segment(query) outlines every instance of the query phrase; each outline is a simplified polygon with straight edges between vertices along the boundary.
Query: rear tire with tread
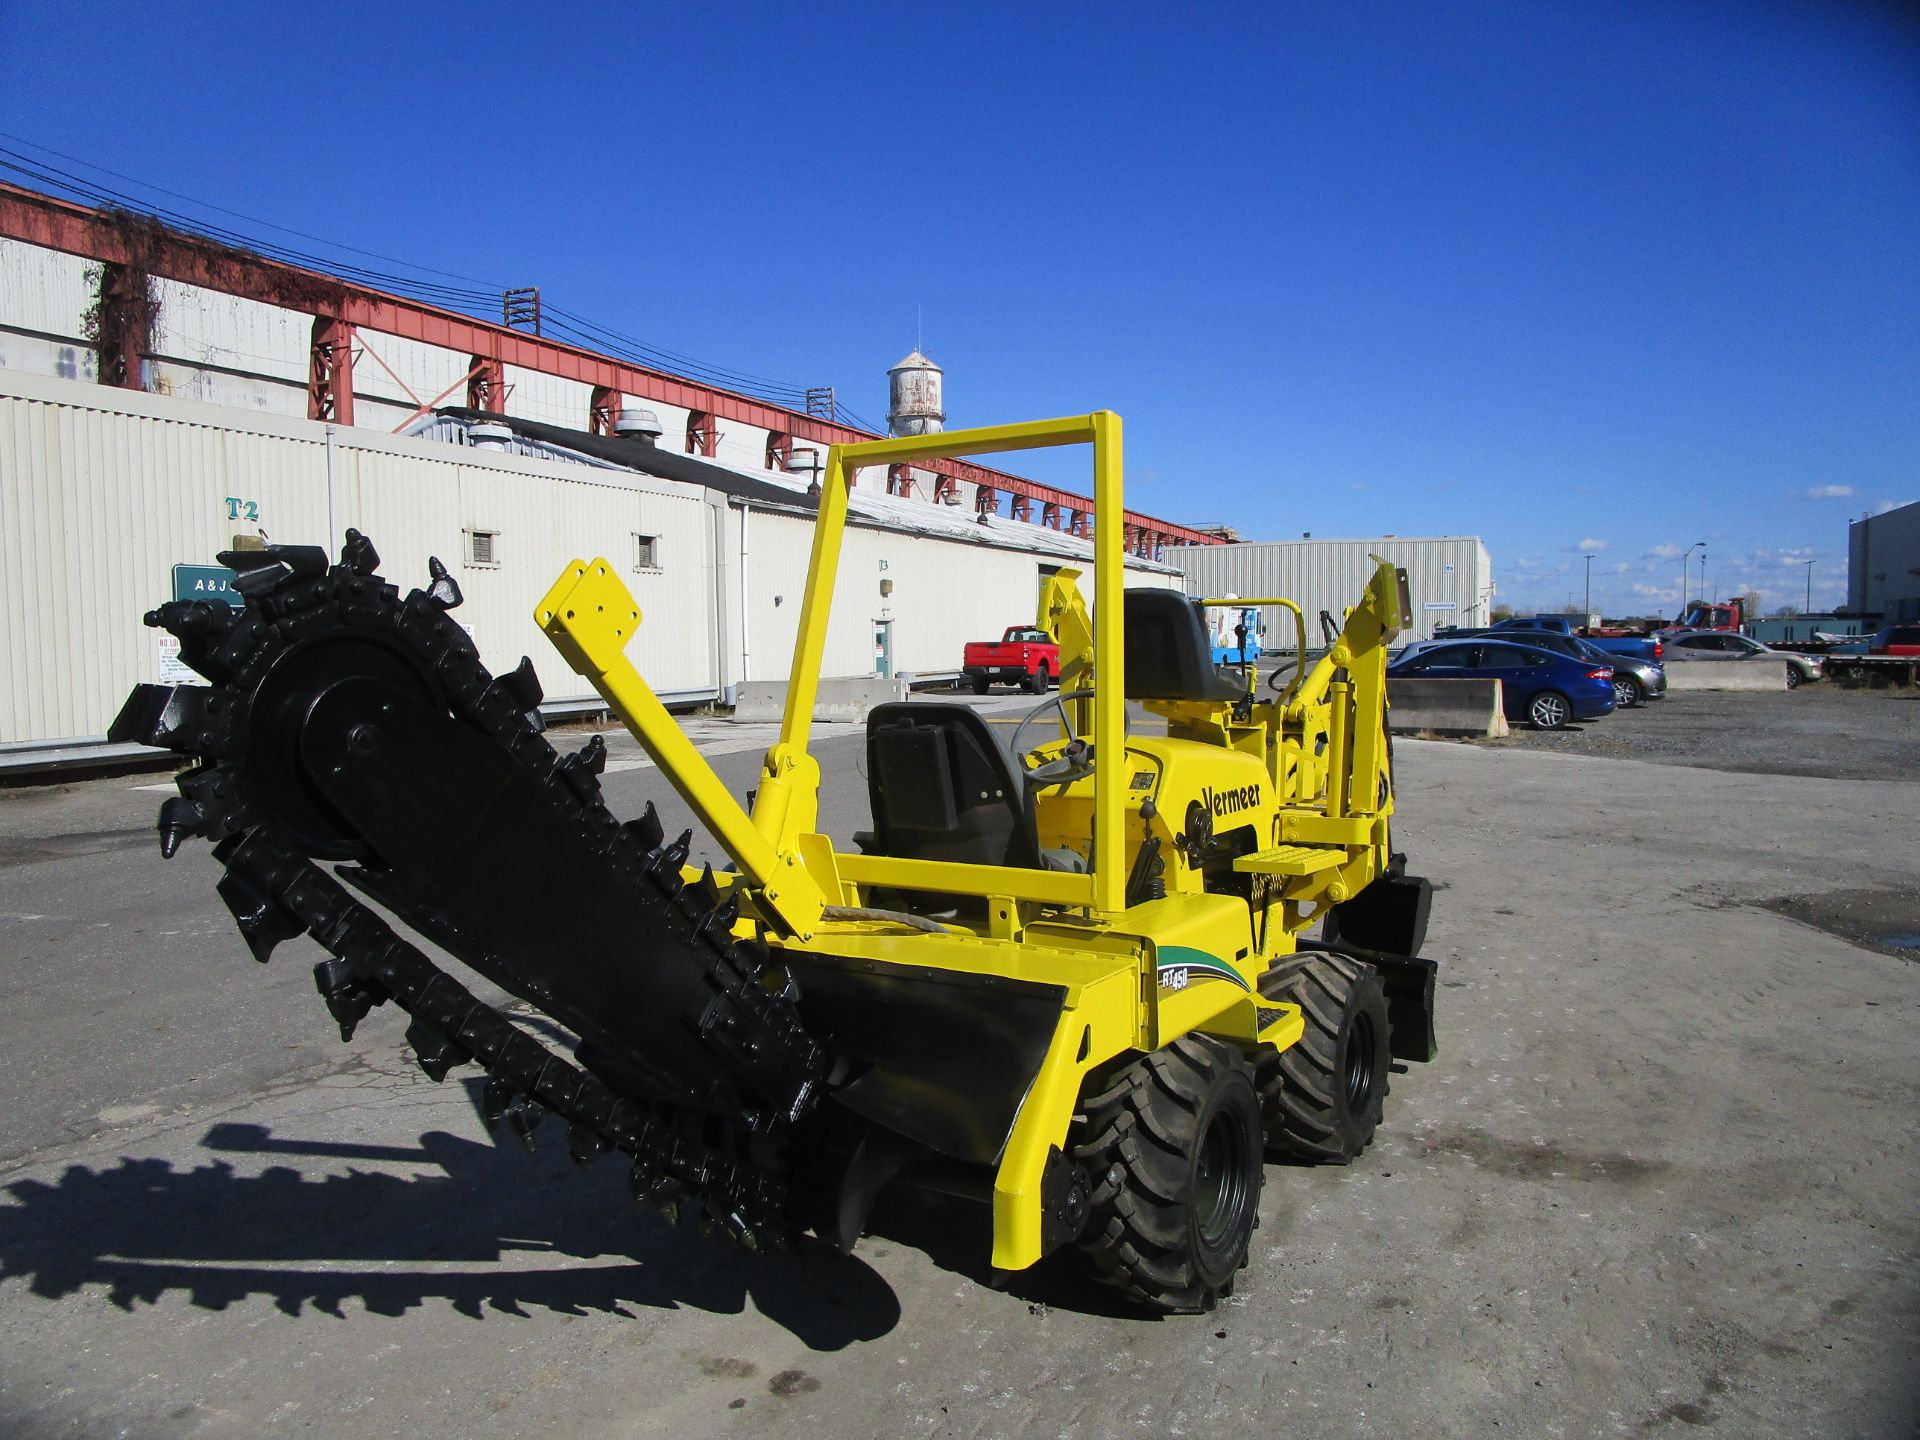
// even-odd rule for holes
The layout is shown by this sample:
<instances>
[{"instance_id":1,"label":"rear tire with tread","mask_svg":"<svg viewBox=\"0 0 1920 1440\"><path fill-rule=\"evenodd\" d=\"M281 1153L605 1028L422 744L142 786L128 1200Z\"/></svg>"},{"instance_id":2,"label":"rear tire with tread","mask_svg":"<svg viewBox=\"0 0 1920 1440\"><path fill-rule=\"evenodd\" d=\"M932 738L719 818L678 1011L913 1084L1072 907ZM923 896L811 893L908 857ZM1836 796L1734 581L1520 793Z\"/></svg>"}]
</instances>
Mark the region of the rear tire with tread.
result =
<instances>
[{"instance_id":1,"label":"rear tire with tread","mask_svg":"<svg viewBox=\"0 0 1920 1440\"><path fill-rule=\"evenodd\" d=\"M1570 702L1557 691L1543 690L1534 695L1528 702L1528 715L1531 725L1536 729L1549 731L1564 728L1572 718L1572 708Z\"/></svg>"},{"instance_id":2,"label":"rear tire with tread","mask_svg":"<svg viewBox=\"0 0 1920 1440\"><path fill-rule=\"evenodd\" d=\"M1373 968L1351 957L1331 952L1313 952L1301 960L1281 962L1261 977L1260 990L1265 1000L1299 1005L1306 1027L1300 1042L1261 1066L1259 1086L1266 1143L1274 1154L1321 1163L1347 1164L1371 1143L1382 1115L1390 1062L1388 1014L1382 984Z\"/></svg>"},{"instance_id":3,"label":"rear tire with tread","mask_svg":"<svg viewBox=\"0 0 1920 1440\"><path fill-rule=\"evenodd\" d=\"M990 686L990 680L985 675L974 675L967 678L973 694L977 696L988 694Z\"/></svg>"},{"instance_id":4,"label":"rear tire with tread","mask_svg":"<svg viewBox=\"0 0 1920 1440\"><path fill-rule=\"evenodd\" d=\"M1080 1243L1098 1278L1148 1308L1176 1314L1210 1310L1245 1266L1264 1176L1259 1103L1247 1061L1238 1048L1192 1033L1112 1074L1081 1100L1071 1144L1073 1158L1092 1179L1090 1215Z\"/></svg>"}]
</instances>

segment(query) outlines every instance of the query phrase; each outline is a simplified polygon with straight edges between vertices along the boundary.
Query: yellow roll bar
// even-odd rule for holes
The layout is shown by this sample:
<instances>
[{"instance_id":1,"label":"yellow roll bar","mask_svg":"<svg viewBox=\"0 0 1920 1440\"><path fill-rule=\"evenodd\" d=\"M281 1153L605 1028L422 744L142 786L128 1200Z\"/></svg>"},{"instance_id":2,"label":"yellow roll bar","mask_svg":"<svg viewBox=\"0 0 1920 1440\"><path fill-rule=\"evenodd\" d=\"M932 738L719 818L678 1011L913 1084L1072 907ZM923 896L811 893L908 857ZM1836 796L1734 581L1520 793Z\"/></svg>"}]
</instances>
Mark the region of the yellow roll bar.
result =
<instances>
[{"instance_id":1,"label":"yellow roll bar","mask_svg":"<svg viewBox=\"0 0 1920 1440\"><path fill-rule=\"evenodd\" d=\"M828 615L847 512L849 476L866 467L1078 444L1092 444L1095 512L1095 611L1106 623L1096 620L1094 738L1124 735L1124 559L1121 419L1114 412L1098 411L1087 415L835 445L828 452L806 594L780 738L772 753L755 809L755 825L784 852L797 841L793 826L803 818L810 827L817 800L818 770L793 765L806 752L827 634ZM1125 766L1114 764L1096 767L1093 865L1089 877L1048 877L1071 882L1053 893L1080 892L1071 902L1115 912L1125 909L1124 816ZM929 887L925 874L892 876L890 863L870 856L861 865L875 883L895 883L964 894L1005 894L1004 886L968 873L993 867L944 865L945 882ZM769 835L769 822L778 820L779 830ZM793 793L811 785L813 794Z\"/></svg>"},{"instance_id":2,"label":"yellow roll bar","mask_svg":"<svg viewBox=\"0 0 1920 1440\"><path fill-rule=\"evenodd\" d=\"M633 598L606 559L572 562L536 608L535 620L577 672L593 683L739 867L768 919L786 933L809 939L830 899L834 873L860 884L1015 898L1114 913L1125 909L1124 815L1126 767L1119 763L1097 766L1091 873L1013 872L1002 867L919 862L885 857L845 856L810 867L807 854L821 862L824 846L803 852L803 838L816 833L820 768L808 752L834 586L848 511L850 475L870 466L1088 443L1094 451L1096 598L1094 656L1096 687L1091 738L1124 736L1124 569L1121 420L1110 411L1082 416L837 445L828 450L807 585L779 738L767 753L751 817L739 806L623 653L642 617Z\"/></svg>"}]
</instances>

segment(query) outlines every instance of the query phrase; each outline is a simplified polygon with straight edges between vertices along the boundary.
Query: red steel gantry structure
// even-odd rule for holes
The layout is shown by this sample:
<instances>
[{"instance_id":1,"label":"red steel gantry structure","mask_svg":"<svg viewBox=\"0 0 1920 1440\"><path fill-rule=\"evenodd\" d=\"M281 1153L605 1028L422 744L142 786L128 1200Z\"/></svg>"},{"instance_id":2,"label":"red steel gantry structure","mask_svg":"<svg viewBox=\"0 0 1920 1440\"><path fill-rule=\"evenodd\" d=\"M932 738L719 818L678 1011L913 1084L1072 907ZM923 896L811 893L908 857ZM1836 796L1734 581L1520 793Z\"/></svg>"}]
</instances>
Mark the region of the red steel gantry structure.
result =
<instances>
[{"instance_id":1,"label":"red steel gantry structure","mask_svg":"<svg viewBox=\"0 0 1920 1440\"><path fill-rule=\"evenodd\" d=\"M141 388L142 338L149 328L142 316L112 314L116 306L141 303L124 281L134 268L166 279L313 315L307 401L308 417L348 425L354 424L353 375L356 333L363 328L468 355L471 361L464 379L422 407L424 413L464 384L467 407L499 411L505 406L507 365L570 380L592 387L585 425L596 433L611 433L627 398L673 405L687 411L685 450L711 458L716 452L721 420L766 430L766 467L784 470L797 442L827 446L875 439L869 432L658 370L278 261L143 220L136 231L122 217L0 182L0 236L82 257L101 266L99 333L121 352L102 359L103 382ZM1015 519L1039 524L1090 537L1093 502L1088 497L967 461L940 459L912 466L934 475L934 500L941 501L965 482L976 486L980 513L996 512L1003 494ZM1166 544L1221 544L1216 535L1128 510L1125 514L1125 548L1134 555L1155 559ZM887 493L905 493L912 482L908 466L891 466L887 478Z\"/></svg>"}]
</instances>

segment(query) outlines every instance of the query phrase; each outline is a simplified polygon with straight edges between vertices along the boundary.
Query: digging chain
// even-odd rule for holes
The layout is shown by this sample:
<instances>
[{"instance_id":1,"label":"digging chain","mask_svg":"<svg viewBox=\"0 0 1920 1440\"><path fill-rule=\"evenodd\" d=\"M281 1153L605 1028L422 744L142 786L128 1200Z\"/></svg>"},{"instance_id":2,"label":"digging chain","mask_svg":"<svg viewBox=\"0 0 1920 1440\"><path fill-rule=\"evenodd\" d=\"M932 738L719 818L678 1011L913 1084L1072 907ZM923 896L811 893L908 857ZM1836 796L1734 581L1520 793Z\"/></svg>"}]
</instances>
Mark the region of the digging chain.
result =
<instances>
[{"instance_id":1,"label":"digging chain","mask_svg":"<svg viewBox=\"0 0 1920 1440\"><path fill-rule=\"evenodd\" d=\"M406 1036L422 1070L436 1082L461 1063L476 1062L488 1072L481 1106L490 1126L503 1121L525 1142L548 1111L567 1121L569 1152L583 1166L614 1150L630 1158L633 1196L677 1220L690 1201L701 1221L752 1248L791 1240L784 1181L769 1161L784 1129L816 1100L828 1057L798 1021L795 987L757 942L733 936L738 897L721 894L709 871L692 884L682 878L692 832L668 843L651 804L639 819L622 824L605 808L598 780L607 752L596 734L579 753L561 758L546 739L537 707L542 697L529 660L508 675L490 676L466 632L445 614L460 603L459 587L436 558L429 587L405 597L374 573L379 559L366 538L351 530L337 566L314 546L224 553L245 606L192 601L166 603L144 618L179 638L182 660L211 683L207 686L140 686L116 722L113 735L196 757L159 813L161 852L171 858L184 837L209 838L227 871L217 886L256 959L266 962L276 944L305 932L330 952L313 973L344 1040L373 1007L390 1000L413 1017ZM291 648L324 635L358 632L397 641L427 665L451 714L501 746L631 885L645 887L666 932L649 943L677 942L699 956L713 992L696 1028L718 1060L776 1056L796 1079L777 1101L730 1122L613 1092L600 1078L559 1056L472 994L308 858L265 804L247 762L250 700L270 667Z\"/></svg>"}]
</instances>

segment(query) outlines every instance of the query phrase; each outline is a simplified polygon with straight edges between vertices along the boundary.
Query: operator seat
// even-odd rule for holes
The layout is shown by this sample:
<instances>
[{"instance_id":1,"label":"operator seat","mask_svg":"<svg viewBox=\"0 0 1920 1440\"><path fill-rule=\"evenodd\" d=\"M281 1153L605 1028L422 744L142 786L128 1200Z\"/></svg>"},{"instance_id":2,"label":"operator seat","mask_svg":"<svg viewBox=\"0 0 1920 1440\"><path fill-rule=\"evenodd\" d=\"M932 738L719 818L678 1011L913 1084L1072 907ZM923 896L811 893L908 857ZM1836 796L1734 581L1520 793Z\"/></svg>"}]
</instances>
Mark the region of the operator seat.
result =
<instances>
[{"instance_id":1,"label":"operator seat","mask_svg":"<svg viewBox=\"0 0 1920 1440\"><path fill-rule=\"evenodd\" d=\"M907 701L875 705L868 717L868 784L874 827L869 852L900 858L1041 869L1032 794L1013 755L979 713L966 705Z\"/></svg>"},{"instance_id":2,"label":"operator seat","mask_svg":"<svg viewBox=\"0 0 1920 1440\"><path fill-rule=\"evenodd\" d=\"M1234 702L1247 697L1247 686L1242 672L1215 667L1198 603L1178 591L1144 588L1124 591L1124 657L1126 698L1138 700Z\"/></svg>"}]
</instances>

